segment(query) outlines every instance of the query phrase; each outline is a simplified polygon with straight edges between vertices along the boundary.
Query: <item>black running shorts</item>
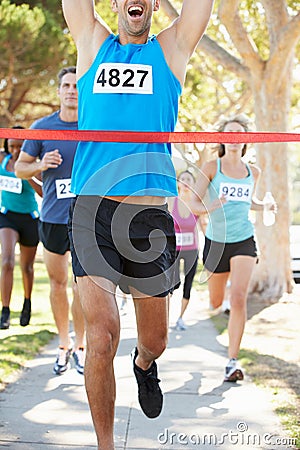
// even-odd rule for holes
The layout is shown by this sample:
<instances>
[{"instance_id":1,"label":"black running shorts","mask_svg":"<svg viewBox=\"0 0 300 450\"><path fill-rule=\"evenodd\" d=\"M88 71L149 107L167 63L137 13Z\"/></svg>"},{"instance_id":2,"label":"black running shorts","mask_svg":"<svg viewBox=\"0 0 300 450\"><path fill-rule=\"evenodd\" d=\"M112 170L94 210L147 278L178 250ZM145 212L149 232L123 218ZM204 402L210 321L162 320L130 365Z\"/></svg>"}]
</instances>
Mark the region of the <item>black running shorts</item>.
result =
<instances>
[{"instance_id":1,"label":"black running shorts","mask_svg":"<svg viewBox=\"0 0 300 450\"><path fill-rule=\"evenodd\" d=\"M39 233L40 239L45 249L50 252L58 254L63 255L70 250L70 245L67 224L56 224L45 222L39 221Z\"/></svg>"},{"instance_id":2,"label":"black running shorts","mask_svg":"<svg viewBox=\"0 0 300 450\"><path fill-rule=\"evenodd\" d=\"M97 196L80 196L73 200L70 208L69 231L71 246L73 272L76 278L88 275L102 277L111 281L126 293L130 292L129 287L133 287L147 296L158 297L164 297L173 290L174 278L174 268L176 249L176 244L173 219L167 209L167 205L160 206L146 205L134 205L115 201Z\"/></svg>"},{"instance_id":3,"label":"black running shorts","mask_svg":"<svg viewBox=\"0 0 300 450\"><path fill-rule=\"evenodd\" d=\"M257 250L255 241L252 235L252 237L242 241L234 243L222 243L210 240L205 236L205 243L203 251L203 261L205 268L209 271L213 273L219 273L230 272L230 259L235 256L244 255L253 257L257 257Z\"/></svg>"},{"instance_id":4,"label":"black running shorts","mask_svg":"<svg viewBox=\"0 0 300 450\"><path fill-rule=\"evenodd\" d=\"M17 213L8 211L5 213L0 213L0 228L9 228L15 230L19 235L19 243L24 246L29 247L33 247L37 246L39 241L38 228L38 218L32 218L31 214Z\"/></svg>"}]
</instances>

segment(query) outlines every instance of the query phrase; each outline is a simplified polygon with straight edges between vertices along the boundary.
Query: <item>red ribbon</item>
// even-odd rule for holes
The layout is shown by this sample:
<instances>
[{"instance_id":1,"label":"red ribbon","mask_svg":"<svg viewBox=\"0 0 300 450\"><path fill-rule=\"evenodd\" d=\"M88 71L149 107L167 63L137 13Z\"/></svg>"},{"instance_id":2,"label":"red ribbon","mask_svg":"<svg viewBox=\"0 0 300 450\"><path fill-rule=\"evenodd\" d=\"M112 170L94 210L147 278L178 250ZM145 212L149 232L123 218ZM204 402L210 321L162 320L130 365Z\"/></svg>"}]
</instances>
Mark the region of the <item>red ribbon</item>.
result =
<instances>
[{"instance_id":1,"label":"red ribbon","mask_svg":"<svg viewBox=\"0 0 300 450\"><path fill-rule=\"evenodd\" d=\"M149 143L255 143L288 142L300 142L300 133L251 132L156 132L111 131L91 131L69 130L49 130L27 129L0 128L0 138L39 140L57 140L105 142Z\"/></svg>"}]
</instances>

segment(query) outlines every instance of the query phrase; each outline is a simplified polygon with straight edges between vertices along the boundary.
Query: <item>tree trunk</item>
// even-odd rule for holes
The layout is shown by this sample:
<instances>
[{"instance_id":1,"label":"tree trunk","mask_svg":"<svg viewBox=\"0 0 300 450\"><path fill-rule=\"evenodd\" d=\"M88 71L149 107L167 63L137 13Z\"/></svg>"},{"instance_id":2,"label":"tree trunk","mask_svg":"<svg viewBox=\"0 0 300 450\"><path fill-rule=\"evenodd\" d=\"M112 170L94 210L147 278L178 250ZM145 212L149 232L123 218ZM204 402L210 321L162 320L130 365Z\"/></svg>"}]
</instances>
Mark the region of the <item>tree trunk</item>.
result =
<instances>
[{"instance_id":1,"label":"tree trunk","mask_svg":"<svg viewBox=\"0 0 300 450\"><path fill-rule=\"evenodd\" d=\"M278 211L275 224L270 227L263 226L262 213L257 213L256 226L257 239L260 253L259 262L255 270L250 291L254 293L260 293L266 299L277 299L285 292L291 292L293 283L289 242L290 212L288 186L289 188L288 173L288 144L282 143L266 143L256 145L257 155L257 165L261 168L262 172L257 192L258 198L262 199L266 191L271 191L278 205ZM282 77L283 81L278 85L276 82L270 85L270 78L266 71L264 77L255 77L252 90L254 98L256 127L258 131L287 131L288 110L290 103L290 84L289 75Z\"/></svg>"}]
</instances>

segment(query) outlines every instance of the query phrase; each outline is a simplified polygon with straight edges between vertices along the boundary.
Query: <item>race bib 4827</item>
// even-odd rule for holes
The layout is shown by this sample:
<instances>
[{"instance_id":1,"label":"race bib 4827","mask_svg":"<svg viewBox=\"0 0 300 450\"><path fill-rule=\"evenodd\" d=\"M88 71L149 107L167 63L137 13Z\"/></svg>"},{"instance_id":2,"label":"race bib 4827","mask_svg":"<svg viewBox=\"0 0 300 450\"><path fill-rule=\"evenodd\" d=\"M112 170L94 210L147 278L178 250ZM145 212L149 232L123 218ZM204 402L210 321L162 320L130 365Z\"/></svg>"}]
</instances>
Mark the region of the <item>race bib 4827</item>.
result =
<instances>
[{"instance_id":1,"label":"race bib 4827","mask_svg":"<svg viewBox=\"0 0 300 450\"><path fill-rule=\"evenodd\" d=\"M124 93L147 94L153 94L152 66L140 64L117 63L113 63L104 63L100 64L97 71L94 79L93 90L93 94L102 93Z\"/></svg>"}]
</instances>

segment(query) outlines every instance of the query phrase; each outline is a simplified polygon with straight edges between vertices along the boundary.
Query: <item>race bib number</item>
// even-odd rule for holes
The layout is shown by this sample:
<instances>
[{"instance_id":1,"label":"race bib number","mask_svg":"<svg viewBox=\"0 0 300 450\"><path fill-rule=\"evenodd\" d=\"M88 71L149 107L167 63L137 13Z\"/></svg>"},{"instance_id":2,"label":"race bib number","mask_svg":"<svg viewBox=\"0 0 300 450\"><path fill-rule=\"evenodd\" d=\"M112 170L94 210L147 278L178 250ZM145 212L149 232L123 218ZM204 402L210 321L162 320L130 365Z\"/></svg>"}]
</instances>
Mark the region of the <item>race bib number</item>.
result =
<instances>
[{"instance_id":1,"label":"race bib number","mask_svg":"<svg viewBox=\"0 0 300 450\"><path fill-rule=\"evenodd\" d=\"M6 176L2 176L1 174L0 179L0 190L6 191L18 194L21 194L22 190L22 180L19 178L14 178Z\"/></svg>"},{"instance_id":2,"label":"race bib number","mask_svg":"<svg viewBox=\"0 0 300 450\"><path fill-rule=\"evenodd\" d=\"M75 194L71 193L70 190L71 183L71 179L57 179L56 181L55 179L56 187L56 193L57 199L62 199L75 197Z\"/></svg>"},{"instance_id":3,"label":"race bib number","mask_svg":"<svg viewBox=\"0 0 300 450\"><path fill-rule=\"evenodd\" d=\"M147 94L153 94L152 66L148 65L138 64L114 63L101 63L99 66L94 79L93 93L124 93Z\"/></svg>"},{"instance_id":4,"label":"race bib number","mask_svg":"<svg viewBox=\"0 0 300 450\"><path fill-rule=\"evenodd\" d=\"M176 245L179 246L189 246L194 244L194 235L192 232L189 232L185 233L176 233Z\"/></svg>"},{"instance_id":5,"label":"race bib number","mask_svg":"<svg viewBox=\"0 0 300 450\"><path fill-rule=\"evenodd\" d=\"M252 195L253 188L252 185L242 185L238 183L221 183L220 186L219 196L225 196L227 201L241 201L251 203Z\"/></svg>"}]
</instances>

